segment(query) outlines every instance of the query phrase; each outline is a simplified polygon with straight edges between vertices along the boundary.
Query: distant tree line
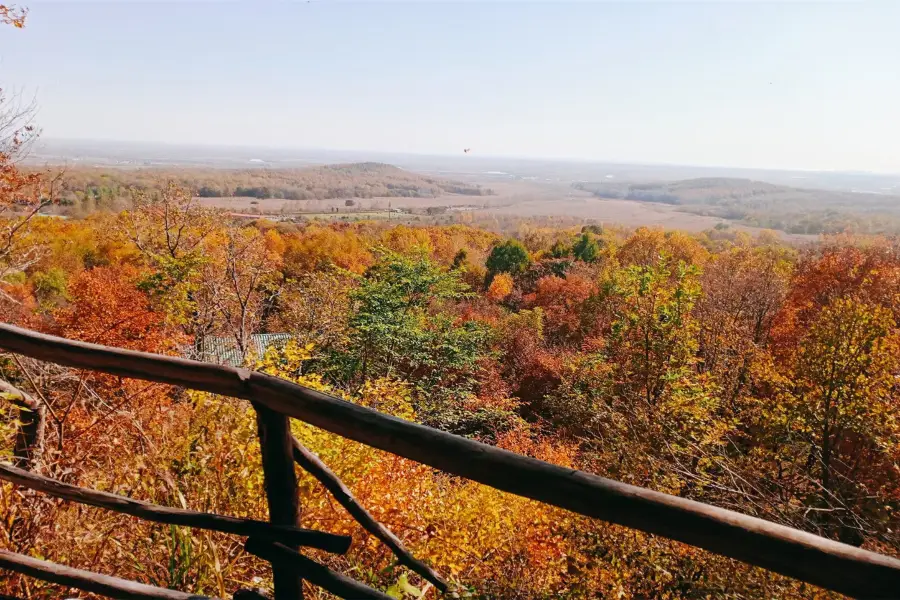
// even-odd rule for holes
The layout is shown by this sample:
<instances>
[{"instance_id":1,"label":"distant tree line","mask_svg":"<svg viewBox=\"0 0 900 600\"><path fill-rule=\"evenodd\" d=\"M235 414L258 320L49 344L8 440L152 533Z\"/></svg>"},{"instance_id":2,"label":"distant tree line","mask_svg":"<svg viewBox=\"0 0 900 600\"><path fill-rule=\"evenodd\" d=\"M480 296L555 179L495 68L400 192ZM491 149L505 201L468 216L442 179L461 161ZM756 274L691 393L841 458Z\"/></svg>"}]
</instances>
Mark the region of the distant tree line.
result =
<instances>
[{"instance_id":1,"label":"distant tree line","mask_svg":"<svg viewBox=\"0 0 900 600\"><path fill-rule=\"evenodd\" d=\"M196 196L204 198L229 197L249 197L259 199L314 200L390 197L431 198L449 194L472 196L494 195L494 191L475 184L444 180L410 172L382 163L355 163L296 169L127 169L75 168L64 173L61 183L61 204L74 214L89 214L96 211L115 211L130 207L133 190L160 190L170 181L192 190Z\"/></svg>"},{"instance_id":2,"label":"distant tree line","mask_svg":"<svg viewBox=\"0 0 900 600\"><path fill-rule=\"evenodd\" d=\"M743 222L748 225L774 229L796 234L827 234L847 232L861 234L895 234L900 232L900 196L794 188L744 179L728 178L702 178L671 182L631 183L613 182L578 182L572 187L593 193L596 197L678 205L682 211Z\"/></svg>"}]
</instances>

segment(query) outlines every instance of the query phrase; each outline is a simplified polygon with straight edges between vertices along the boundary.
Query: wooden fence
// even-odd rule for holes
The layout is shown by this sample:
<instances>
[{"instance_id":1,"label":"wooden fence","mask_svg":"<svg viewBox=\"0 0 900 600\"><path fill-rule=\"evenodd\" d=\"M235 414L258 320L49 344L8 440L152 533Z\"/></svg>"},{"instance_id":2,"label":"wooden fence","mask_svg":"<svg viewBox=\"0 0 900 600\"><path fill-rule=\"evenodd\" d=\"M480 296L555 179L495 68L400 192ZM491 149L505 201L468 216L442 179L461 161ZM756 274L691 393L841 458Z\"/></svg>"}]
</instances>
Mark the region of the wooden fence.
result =
<instances>
[{"instance_id":1,"label":"wooden fence","mask_svg":"<svg viewBox=\"0 0 900 600\"><path fill-rule=\"evenodd\" d=\"M297 418L336 434L473 481L585 515L673 539L857 598L900 598L900 560L861 549L750 516L547 463L390 416L283 380L247 370L72 341L0 324L0 349L61 365L178 386L249 400L256 409L270 519L269 523L163 507L65 484L10 466L0 466L0 478L64 499L101 507L153 521L214 530L248 537L245 550L272 563L276 600L302 598L302 578L343 598L389 598L300 554L301 546L342 554L349 546L350 538L299 528L295 462L312 474L365 529L393 550L399 561L445 592L448 586L436 571L411 555L396 536L370 516L326 465L290 435L289 418ZM74 569L7 552L0 552L0 568L116 598L202 598ZM242 590L234 598L260 598L259 592Z\"/></svg>"}]
</instances>

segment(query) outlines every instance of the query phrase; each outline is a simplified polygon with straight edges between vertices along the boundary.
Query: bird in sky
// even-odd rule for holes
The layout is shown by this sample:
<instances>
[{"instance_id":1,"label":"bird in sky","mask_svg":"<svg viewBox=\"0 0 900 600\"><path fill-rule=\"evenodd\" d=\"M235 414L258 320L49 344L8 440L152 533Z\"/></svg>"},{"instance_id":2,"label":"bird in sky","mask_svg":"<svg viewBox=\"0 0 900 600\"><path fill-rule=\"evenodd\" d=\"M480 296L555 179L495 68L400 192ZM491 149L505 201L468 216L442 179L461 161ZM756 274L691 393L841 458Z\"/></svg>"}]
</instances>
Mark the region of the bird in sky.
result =
<instances>
[{"instance_id":1,"label":"bird in sky","mask_svg":"<svg viewBox=\"0 0 900 600\"><path fill-rule=\"evenodd\" d=\"M466 154L470 152L471 150L471 148L465 148L464 150L464 154L465 152Z\"/></svg>"}]
</instances>

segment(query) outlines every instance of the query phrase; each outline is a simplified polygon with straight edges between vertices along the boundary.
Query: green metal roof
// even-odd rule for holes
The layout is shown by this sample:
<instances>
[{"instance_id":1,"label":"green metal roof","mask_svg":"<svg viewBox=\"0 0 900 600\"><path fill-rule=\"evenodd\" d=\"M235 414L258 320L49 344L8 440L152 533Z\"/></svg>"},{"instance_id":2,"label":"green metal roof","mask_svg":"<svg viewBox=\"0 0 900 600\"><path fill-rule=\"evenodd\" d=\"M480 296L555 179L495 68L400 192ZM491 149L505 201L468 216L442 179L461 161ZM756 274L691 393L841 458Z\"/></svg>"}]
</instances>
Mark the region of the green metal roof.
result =
<instances>
[{"instance_id":1,"label":"green metal roof","mask_svg":"<svg viewBox=\"0 0 900 600\"><path fill-rule=\"evenodd\" d=\"M234 366L243 366L243 360L237 344L233 337L211 337L204 338L200 355L198 359L203 361ZM283 348L292 337L290 333L259 333L261 334L251 334L249 352L258 357L262 357L269 348Z\"/></svg>"}]
</instances>

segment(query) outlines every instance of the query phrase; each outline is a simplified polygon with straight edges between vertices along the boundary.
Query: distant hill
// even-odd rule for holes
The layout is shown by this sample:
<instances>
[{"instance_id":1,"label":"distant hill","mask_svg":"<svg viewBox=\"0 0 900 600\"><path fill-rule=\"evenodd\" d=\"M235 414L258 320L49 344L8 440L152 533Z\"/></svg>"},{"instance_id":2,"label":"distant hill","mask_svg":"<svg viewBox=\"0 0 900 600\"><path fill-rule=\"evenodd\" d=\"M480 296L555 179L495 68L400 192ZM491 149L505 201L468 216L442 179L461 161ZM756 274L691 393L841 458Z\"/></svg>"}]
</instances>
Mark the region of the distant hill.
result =
<instances>
[{"instance_id":1,"label":"distant hill","mask_svg":"<svg viewBox=\"0 0 900 600\"><path fill-rule=\"evenodd\" d=\"M900 233L900 196L883 194L796 188L740 178L698 178L671 182L635 183L613 182L581 182L572 185L577 189L588 191L601 198L621 199L678 205L683 211L741 221L745 224L782 230L792 233L833 233L847 231L862 233Z\"/></svg>"},{"instance_id":2,"label":"distant hill","mask_svg":"<svg viewBox=\"0 0 900 600\"><path fill-rule=\"evenodd\" d=\"M64 174L61 182L63 202L74 206L115 209L127 206L131 188L158 189L171 180L191 189L200 197L250 197L262 199L270 198L292 200L318 200L342 198L410 197L428 198L449 194L472 196L493 195L493 190L476 185L437 178L408 171L384 163L364 162L291 169L135 168L102 168L92 167L70 168Z\"/></svg>"},{"instance_id":3,"label":"distant hill","mask_svg":"<svg viewBox=\"0 0 900 600\"><path fill-rule=\"evenodd\" d=\"M757 201L765 197L784 194L797 196L811 193L826 194L830 192L797 189L748 179L730 178L697 178L671 182L632 183L616 182L588 182L575 184L575 188L591 192L600 197L625 199L672 204L712 204L716 205L727 204L733 201L752 200Z\"/></svg>"}]
</instances>

